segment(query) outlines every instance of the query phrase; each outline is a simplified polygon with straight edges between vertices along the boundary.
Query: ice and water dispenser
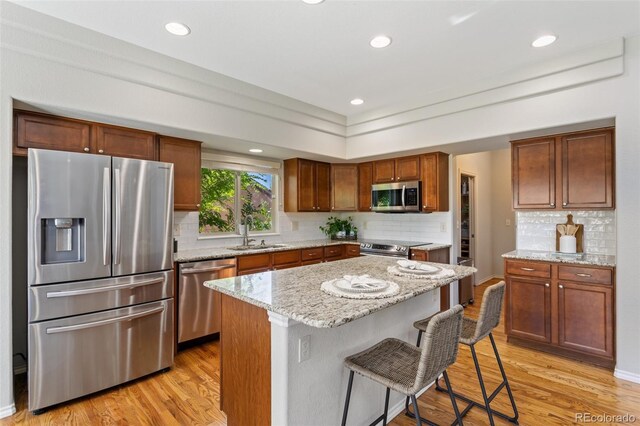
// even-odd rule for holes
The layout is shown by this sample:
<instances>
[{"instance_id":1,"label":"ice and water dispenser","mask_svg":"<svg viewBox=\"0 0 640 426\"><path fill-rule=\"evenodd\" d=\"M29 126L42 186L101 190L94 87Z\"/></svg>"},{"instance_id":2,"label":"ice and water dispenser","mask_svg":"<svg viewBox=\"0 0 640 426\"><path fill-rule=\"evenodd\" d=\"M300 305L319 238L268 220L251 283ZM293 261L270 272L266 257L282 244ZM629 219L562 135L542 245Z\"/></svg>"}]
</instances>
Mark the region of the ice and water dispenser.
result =
<instances>
[{"instance_id":1,"label":"ice and water dispenser","mask_svg":"<svg viewBox=\"0 0 640 426\"><path fill-rule=\"evenodd\" d=\"M84 218L46 218L41 220L42 244L42 264L55 264L60 263L83 262L85 254L84 246L85 236L85 223Z\"/></svg>"}]
</instances>

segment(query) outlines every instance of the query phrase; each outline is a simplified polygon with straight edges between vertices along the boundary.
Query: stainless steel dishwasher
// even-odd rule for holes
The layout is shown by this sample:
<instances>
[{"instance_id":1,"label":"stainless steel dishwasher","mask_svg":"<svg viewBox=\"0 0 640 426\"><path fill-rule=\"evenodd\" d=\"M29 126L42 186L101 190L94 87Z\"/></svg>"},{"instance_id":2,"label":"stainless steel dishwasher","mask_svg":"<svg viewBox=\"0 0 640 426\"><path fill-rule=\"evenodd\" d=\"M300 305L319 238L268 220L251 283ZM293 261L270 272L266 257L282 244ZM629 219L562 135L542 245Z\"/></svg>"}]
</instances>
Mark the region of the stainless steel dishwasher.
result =
<instances>
[{"instance_id":1,"label":"stainless steel dishwasher","mask_svg":"<svg viewBox=\"0 0 640 426\"><path fill-rule=\"evenodd\" d=\"M179 297L178 320L178 344L183 342L220 332L220 294L202 285L206 281L236 276L236 262L235 258L188 263L181 263L179 267L178 287Z\"/></svg>"}]
</instances>

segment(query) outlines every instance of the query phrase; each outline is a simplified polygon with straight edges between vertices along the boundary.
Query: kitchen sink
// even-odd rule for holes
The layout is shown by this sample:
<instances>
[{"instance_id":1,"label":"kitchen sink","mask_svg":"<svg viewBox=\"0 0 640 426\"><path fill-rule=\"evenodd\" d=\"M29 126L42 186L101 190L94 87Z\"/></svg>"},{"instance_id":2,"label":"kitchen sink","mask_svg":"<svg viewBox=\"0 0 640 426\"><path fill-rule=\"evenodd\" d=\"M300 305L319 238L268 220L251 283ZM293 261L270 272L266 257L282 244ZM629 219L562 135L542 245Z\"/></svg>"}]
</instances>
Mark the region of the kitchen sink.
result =
<instances>
[{"instance_id":1,"label":"kitchen sink","mask_svg":"<svg viewBox=\"0 0 640 426\"><path fill-rule=\"evenodd\" d=\"M288 247L288 245L284 244L266 244L264 245L238 245L240 246L227 247L227 249L231 250L240 251L257 250L270 249L275 248Z\"/></svg>"}]
</instances>

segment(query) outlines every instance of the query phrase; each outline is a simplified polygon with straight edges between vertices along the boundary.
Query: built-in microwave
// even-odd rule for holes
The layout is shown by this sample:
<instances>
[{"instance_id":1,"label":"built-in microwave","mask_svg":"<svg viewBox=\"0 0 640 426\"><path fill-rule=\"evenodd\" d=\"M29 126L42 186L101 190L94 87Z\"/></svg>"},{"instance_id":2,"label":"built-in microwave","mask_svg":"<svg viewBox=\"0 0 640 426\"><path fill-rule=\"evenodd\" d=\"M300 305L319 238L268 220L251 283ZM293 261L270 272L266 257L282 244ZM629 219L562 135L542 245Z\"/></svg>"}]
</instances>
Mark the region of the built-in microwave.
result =
<instances>
[{"instance_id":1,"label":"built-in microwave","mask_svg":"<svg viewBox=\"0 0 640 426\"><path fill-rule=\"evenodd\" d=\"M372 211L379 212L420 212L420 207L421 185L420 181L407 181L405 182L398 182L383 184L376 184L372 185Z\"/></svg>"}]
</instances>

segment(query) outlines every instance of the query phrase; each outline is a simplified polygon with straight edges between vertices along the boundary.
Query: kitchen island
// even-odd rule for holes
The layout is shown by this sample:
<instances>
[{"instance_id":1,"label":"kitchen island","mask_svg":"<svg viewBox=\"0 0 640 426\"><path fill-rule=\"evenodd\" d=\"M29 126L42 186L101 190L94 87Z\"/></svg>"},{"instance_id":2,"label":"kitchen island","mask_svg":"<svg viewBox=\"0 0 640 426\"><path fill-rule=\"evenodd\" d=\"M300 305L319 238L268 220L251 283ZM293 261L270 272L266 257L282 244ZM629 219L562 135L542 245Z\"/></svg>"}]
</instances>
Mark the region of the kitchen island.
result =
<instances>
[{"instance_id":1,"label":"kitchen island","mask_svg":"<svg viewBox=\"0 0 640 426\"><path fill-rule=\"evenodd\" d=\"M372 345L387 337L394 337L415 342L414 321L432 315L439 310L439 288L475 272L475 268L452 265L443 265L455 273L447 278L433 279L394 276L387 273L387 267L397 264L392 258L360 257L341 261L210 281L204 285L222 293L221 316L221 409L226 413L229 426L248 424L298 425L339 424L348 375L342 364L345 357ZM397 283L400 289L395 296L379 299L345 299L324 293L320 288L322 282L347 275L363 274ZM378 416L384 401L384 388L365 380L356 380L350 408L350 424L369 423ZM390 418L403 408L403 396L392 392L390 403Z\"/></svg>"}]
</instances>

